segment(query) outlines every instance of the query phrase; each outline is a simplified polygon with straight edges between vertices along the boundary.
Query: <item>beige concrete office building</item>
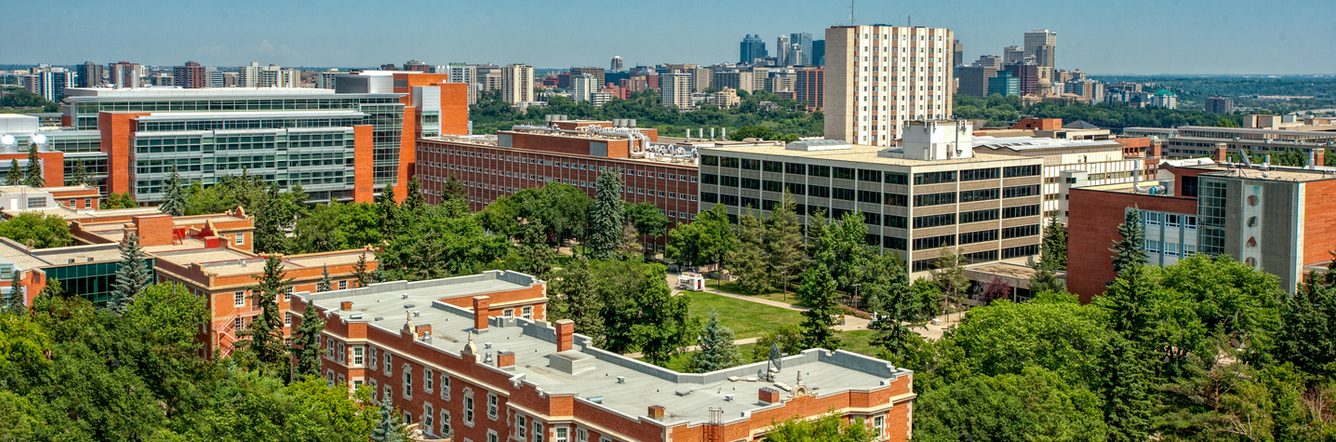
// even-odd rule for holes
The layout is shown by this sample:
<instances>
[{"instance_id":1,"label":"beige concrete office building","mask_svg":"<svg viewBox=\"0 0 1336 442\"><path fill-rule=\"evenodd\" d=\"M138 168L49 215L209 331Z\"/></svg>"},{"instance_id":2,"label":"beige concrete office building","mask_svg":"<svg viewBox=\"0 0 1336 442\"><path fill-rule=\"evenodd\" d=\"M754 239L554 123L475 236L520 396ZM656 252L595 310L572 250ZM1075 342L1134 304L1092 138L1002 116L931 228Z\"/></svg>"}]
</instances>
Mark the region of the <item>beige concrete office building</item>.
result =
<instances>
[{"instance_id":1,"label":"beige concrete office building","mask_svg":"<svg viewBox=\"0 0 1336 442\"><path fill-rule=\"evenodd\" d=\"M953 76L953 31L944 28L904 27L882 25L859 26L837 26L826 29L825 114L825 137L860 145L891 146L901 135L901 129L906 121L951 118L954 83Z\"/></svg>"},{"instance_id":2,"label":"beige concrete office building","mask_svg":"<svg viewBox=\"0 0 1336 442\"><path fill-rule=\"evenodd\" d=\"M1037 255L1040 239L1043 158L973 151L969 124L952 121L910 122L902 148L885 148L831 140L797 141L784 146L700 147L700 211L723 205L733 216L755 207L762 217L780 201L785 190L795 197L800 220L806 225L809 217L821 211L834 218L849 213L861 213L868 227L868 243L899 254L915 273L929 270L943 251L957 251L969 262L984 262Z\"/></svg>"},{"instance_id":3,"label":"beige concrete office building","mask_svg":"<svg viewBox=\"0 0 1336 442\"><path fill-rule=\"evenodd\" d=\"M513 64L502 68L501 85L503 100L512 105L518 105L536 100L534 93L534 69L531 65Z\"/></svg>"}]
</instances>

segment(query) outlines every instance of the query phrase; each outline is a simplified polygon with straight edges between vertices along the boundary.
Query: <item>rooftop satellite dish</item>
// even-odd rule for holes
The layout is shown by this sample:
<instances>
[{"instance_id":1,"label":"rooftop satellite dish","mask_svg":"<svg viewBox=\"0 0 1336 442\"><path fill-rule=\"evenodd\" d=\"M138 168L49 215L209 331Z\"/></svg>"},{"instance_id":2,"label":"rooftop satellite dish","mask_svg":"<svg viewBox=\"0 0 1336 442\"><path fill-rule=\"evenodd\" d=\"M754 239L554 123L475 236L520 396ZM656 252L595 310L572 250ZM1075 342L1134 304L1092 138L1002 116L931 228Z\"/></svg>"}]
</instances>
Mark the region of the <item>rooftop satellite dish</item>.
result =
<instances>
[{"instance_id":1,"label":"rooftop satellite dish","mask_svg":"<svg viewBox=\"0 0 1336 442\"><path fill-rule=\"evenodd\" d=\"M46 144L48 140L46 135L42 134L35 134L30 137L30 142L36 145L42 146Z\"/></svg>"},{"instance_id":2,"label":"rooftop satellite dish","mask_svg":"<svg viewBox=\"0 0 1336 442\"><path fill-rule=\"evenodd\" d=\"M14 136L6 134L7 135L0 135L0 147L7 148L12 148L16 146L16 140Z\"/></svg>"}]
</instances>

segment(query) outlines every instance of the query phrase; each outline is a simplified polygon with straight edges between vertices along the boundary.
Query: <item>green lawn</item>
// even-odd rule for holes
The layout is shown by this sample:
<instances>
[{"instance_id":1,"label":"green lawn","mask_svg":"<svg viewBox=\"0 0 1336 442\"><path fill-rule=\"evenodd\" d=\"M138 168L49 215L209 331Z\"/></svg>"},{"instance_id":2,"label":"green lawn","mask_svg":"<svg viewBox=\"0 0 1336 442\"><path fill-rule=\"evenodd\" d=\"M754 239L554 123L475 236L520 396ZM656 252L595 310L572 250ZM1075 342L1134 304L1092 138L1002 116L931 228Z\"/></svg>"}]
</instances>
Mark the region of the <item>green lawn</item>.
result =
<instances>
[{"instance_id":1,"label":"green lawn","mask_svg":"<svg viewBox=\"0 0 1336 442\"><path fill-rule=\"evenodd\" d=\"M795 305L799 304L794 293L788 293L776 292L751 295L744 294L737 288L737 284L733 282L722 282L715 280L707 280L706 285L710 288L729 293L758 298Z\"/></svg>"},{"instance_id":2,"label":"green lawn","mask_svg":"<svg viewBox=\"0 0 1336 442\"><path fill-rule=\"evenodd\" d=\"M879 350L870 344L870 340L874 332L867 330L839 332L841 343L841 349L870 356L877 357ZM696 352L676 353L664 366L670 369L681 372L690 372L689 367L691 359ZM757 344L746 344L737 346L744 364L755 362L764 361L766 357L763 353L759 359L752 359L752 354Z\"/></svg>"},{"instance_id":3,"label":"green lawn","mask_svg":"<svg viewBox=\"0 0 1336 442\"><path fill-rule=\"evenodd\" d=\"M721 322L733 331L737 339L758 337L771 330L783 325L795 325L802 321L801 312L708 293L685 291L683 295L688 297L690 317L698 318L704 323L708 318L712 309L717 311Z\"/></svg>"}]
</instances>

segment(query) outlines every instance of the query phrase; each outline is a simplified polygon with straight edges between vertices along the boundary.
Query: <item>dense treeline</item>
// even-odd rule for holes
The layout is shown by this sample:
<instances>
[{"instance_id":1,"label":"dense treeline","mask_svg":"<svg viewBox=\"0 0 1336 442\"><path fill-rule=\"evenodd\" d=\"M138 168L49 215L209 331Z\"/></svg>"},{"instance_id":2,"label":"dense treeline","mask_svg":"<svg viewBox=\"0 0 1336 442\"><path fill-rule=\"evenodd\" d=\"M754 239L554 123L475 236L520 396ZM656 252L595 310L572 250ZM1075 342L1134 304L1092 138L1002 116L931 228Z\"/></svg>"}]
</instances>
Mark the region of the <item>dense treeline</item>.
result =
<instances>
[{"instance_id":1,"label":"dense treeline","mask_svg":"<svg viewBox=\"0 0 1336 442\"><path fill-rule=\"evenodd\" d=\"M59 105L46 99L42 96L31 92L23 88L17 87L8 87L0 89L0 108L11 108L28 110L39 107L41 112L55 112L59 111Z\"/></svg>"},{"instance_id":2,"label":"dense treeline","mask_svg":"<svg viewBox=\"0 0 1336 442\"><path fill-rule=\"evenodd\" d=\"M742 101L738 107L723 109L711 105L685 112L661 105L656 90L633 93L628 100L615 99L599 108L585 102L576 102L567 97L557 96L551 97L545 106L534 106L523 112L502 101L497 93L484 93L469 111L476 133L493 133L516 124L542 124L545 115L565 115L569 118L590 119L605 119L624 118L637 119L637 126L658 128L660 135L683 136L688 128L694 132L700 128L727 128L731 139L751 137L791 140L807 136L821 136L823 129L822 113L807 111L802 104L765 91L737 92Z\"/></svg>"},{"instance_id":3,"label":"dense treeline","mask_svg":"<svg viewBox=\"0 0 1336 442\"><path fill-rule=\"evenodd\" d=\"M1206 99L1213 96L1232 97L1238 108L1251 108L1257 112L1283 113L1313 109L1336 108L1336 79L1329 76L1101 76L1100 80L1108 83L1126 81L1146 83L1156 88L1164 88L1177 92L1182 107L1202 108Z\"/></svg>"},{"instance_id":4,"label":"dense treeline","mask_svg":"<svg viewBox=\"0 0 1336 442\"><path fill-rule=\"evenodd\" d=\"M1101 127L1116 129L1135 126L1154 127L1173 127L1183 125L1227 126L1236 127L1241 124L1240 116L1210 114L1197 110L1150 108L1139 109L1113 104L1097 104L1044 102L1026 106L1021 102L1020 97L995 95L988 97L978 97L957 95L955 99L954 112L957 118L986 120L989 127L1006 127L1024 117L1061 118L1066 123L1082 120Z\"/></svg>"}]
</instances>

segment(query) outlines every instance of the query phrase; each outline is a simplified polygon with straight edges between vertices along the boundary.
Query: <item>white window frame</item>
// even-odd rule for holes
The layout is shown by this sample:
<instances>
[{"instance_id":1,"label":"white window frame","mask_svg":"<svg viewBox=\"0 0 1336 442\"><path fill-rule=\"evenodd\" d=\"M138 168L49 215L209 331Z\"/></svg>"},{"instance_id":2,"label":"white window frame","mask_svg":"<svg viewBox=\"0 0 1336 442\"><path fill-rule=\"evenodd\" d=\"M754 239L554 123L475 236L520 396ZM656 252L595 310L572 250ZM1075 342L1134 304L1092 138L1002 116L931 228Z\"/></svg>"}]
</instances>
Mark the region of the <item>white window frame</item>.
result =
<instances>
[{"instance_id":1,"label":"white window frame","mask_svg":"<svg viewBox=\"0 0 1336 442\"><path fill-rule=\"evenodd\" d=\"M369 355L370 369L374 371L378 368L377 366L379 357L377 348L373 346L370 347Z\"/></svg>"},{"instance_id":2,"label":"white window frame","mask_svg":"<svg viewBox=\"0 0 1336 442\"><path fill-rule=\"evenodd\" d=\"M872 428L876 437L884 437L885 433L885 415L878 415L873 417L872 422Z\"/></svg>"},{"instance_id":3,"label":"white window frame","mask_svg":"<svg viewBox=\"0 0 1336 442\"><path fill-rule=\"evenodd\" d=\"M544 423L535 419L533 422L533 436L532 438L533 442L543 442L545 438Z\"/></svg>"},{"instance_id":4,"label":"white window frame","mask_svg":"<svg viewBox=\"0 0 1336 442\"><path fill-rule=\"evenodd\" d=\"M487 395L487 410L489 419L493 420L493 421L497 420L499 413L499 401L497 396L493 393L489 392Z\"/></svg>"},{"instance_id":5,"label":"white window frame","mask_svg":"<svg viewBox=\"0 0 1336 442\"><path fill-rule=\"evenodd\" d=\"M365 362L365 351L364 347L359 345L360 346L353 346L351 350L352 354L352 366L357 367L361 367Z\"/></svg>"},{"instance_id":6,"label":"white window frame","mask_svg":"<svg viewBox=\"0 0 1336 442\"><path fill-rule=\"evenodd\" d=\"M436 430L435 427L435 410L430 402L424 402L423 407L423 416L421 420L424 431L428 434L434 434Z\"/></svg>"},{"instance_id":7,"label":"white window frame","mask_svg":"<svg viewBox=\"0 0 1336 442\"><path fill-rule=\"evenodd\" d=\"M449 410L443 407L439 412L440 424L439 426L440 436L444 437L448 437L452 435L452 427L450 421L451 416Z\"/></svg>"},{"instance_id":8,"label":"white window frame","mask_svg":"<svg viewBox=\"0 0 1336 442\"><path fill-rule=\"evenodd\" d=\"M428 393L434 392L433 391L435 375L431 369L424 367L423 370L423 390Z\"/></svg>"},{"instance_id":9,"label":"white window frame","mask_svg":"<svg viewBox=\"0 0 1336 442\"><path fill-rule=\"evenodd\" d=\"M525 415L517 415L516 422L516 436L521 440L527 440L527 431L528 421Z\"/></svg>"},{"instance_id":10,"label":"white window frame","mask_svg":"<svg viewBox=\"0 0 1336 442\"><path fill-rule=\"evenodd\" d=\"M393 359L392 354L388 351L383 351L384 355L383 370L384 375L388 376L392 375L392 369Z\"/></svg>"},{"instance_id":11,"label":"white window frame","mask_svg":"<svg viewBox=\"0 0 1336 442\"><path fill-rule=\"evenodd\" d=\"M533 306L522 306L522 312L521 317L532 320L533 318Z\"/></svg>"},{"instance_id":12,"label":"white window frame","mask_svg":"<svg viewBox=\"0 0 1336 442\"><path fill-rule=\"evenodd\" d=\"M246 304L246 298L245 291L243 290L241 291L234 291L233 296L234 294L234 307L244 307Z\"/></svg>"},{"instance_id":13,"label":"white window frame","mask_svg":"<svg viewBox=\"0 0 1336 442\"><path fill-rule=\"evenodd\" d=\"M407 364L402 364L402 383L403 397L406 399L411 399L413 391L413 381L412 368Z\"/></svg>"},{"instance_id":14,"label":"white window frame","mask_svg":"<svg viewBox=\"0 0 1336 442\"><path fill-rule=\"evenodd\" d=\"M474 402L473 393L471 389L467 388L464 391L463 403L464 417L464 422L467 427L474 427L476 415L474 408L475 403Z\"/></svg>"},{"instance_id":15,"label":"white window frame","mask_svg":"<svg viewBox=\"0 0 1336 442\"><path fill-rule=\"evenodd\" d=\"M553 442L570 442L569 433L569 427L560 426L562 427L554 427L554 433Z\"/></svg>"},{"instance_id":16,"label":"white window frame","mask_svg":"<svg viewBox=\"0 0 1336 442\"><path fill-rule=\"evenodd\" d=\"M440 376L441 377L440 398L449 402L451 394L450 391L451 384L451 380L450 376L446 372L442 372Z\"/></svg>"},{"instance_id":17,"label":"white window frame","mask_svg":"<svg viewBox=\"0 0 1336 442\"><path fill-rule=\"evenodd\" d=\"M236 245L244 245L245 241L245 232L238 232L235 236L234 240Z\"/></svg>"}]
</instances>

